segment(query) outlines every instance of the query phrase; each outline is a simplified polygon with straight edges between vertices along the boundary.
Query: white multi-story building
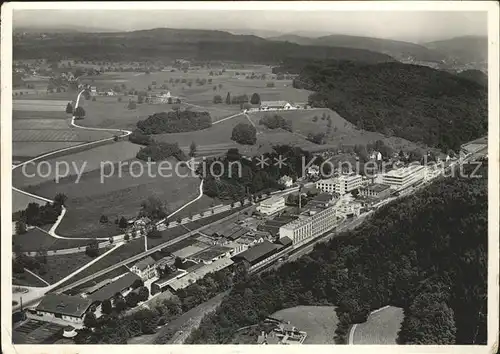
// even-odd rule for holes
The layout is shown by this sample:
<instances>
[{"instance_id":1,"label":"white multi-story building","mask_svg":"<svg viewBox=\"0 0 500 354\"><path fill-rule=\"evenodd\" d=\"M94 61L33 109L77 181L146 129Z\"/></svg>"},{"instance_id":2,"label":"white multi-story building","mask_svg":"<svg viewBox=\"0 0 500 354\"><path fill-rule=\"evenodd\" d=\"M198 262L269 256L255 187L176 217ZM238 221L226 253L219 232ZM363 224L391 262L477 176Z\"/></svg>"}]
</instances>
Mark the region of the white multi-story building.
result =
<instances>
[{"instance_id":1,"label":"white multi-story building","mask_svg":"<svg viewBox=\"0 0 500 354\"><path fill-rule=\"evenodd\" d=\"M285 201L284 197L280 196L273 196L261 202L259 206L257 207L257 211L261 213L266 215L270 215L275 213L285 208Z\"/></svg>"},{"instance_id":2,"label":"white multi-story building","mask_svg":"<svg viewBox=\"0 0 500 354\"><path fill-rule=\"evenodd\" d=\"M335 192L341 195L343 195L359 188L362 186L362 177L359 175L355 174L352 174L348 175L343 175L339 176L337 182Z\"/></svg>"},{"instance_id":3,"label":"white multi-story building","mask_svg":"<svg viewBox=\"0 0 500 354\"><path fill-rule=\"evenodd\" d=\"M297 219L280 227L279 234L279 238L287 237L292 240L293 244L297 244L309 239L314 238L332 229L335 225L337 221L335 206L328 206L324 208L315 207L307 211Z\"/></svg>"},{"instance_id":4,"label":"white multi-story building","mask_svg":"<svg viewBox=\"0 0 500 354\"><path fill-rule=\"evenodd\" d=\"M388 185L393 189L399 190L404 189L412 185L420 182L424 180L425 174L425 170L424 166L420 165L410 165L410 166L390 171L382 175L382 183Z\"/></svg>"},{"instance_id":5,"label":"white multi-story building","mask_svg":"<svg viewBox=\"0 0 500 354\"><path fill-rule=\"evenodd\" d=\"M328 178L330 179L325 179L317 181L316 184L316 188L321 191L327 193L334 193L335 191L335 187L337 182L337 178Z\"/></svg>"},{"instance_id":6,"label":"white multi-story building","mask_svg":"<svg viewBox=\"0 0 500 354\"><path fill-rule=\"evenodd\" d=\"M318 181L316 184L316 188L324 192L329 193L336 193L342 195L361 187L363 183L362 176L355 174L351 174L349 175L341 175L337 177L332 178Z\"/></svg>"}]
</instances>

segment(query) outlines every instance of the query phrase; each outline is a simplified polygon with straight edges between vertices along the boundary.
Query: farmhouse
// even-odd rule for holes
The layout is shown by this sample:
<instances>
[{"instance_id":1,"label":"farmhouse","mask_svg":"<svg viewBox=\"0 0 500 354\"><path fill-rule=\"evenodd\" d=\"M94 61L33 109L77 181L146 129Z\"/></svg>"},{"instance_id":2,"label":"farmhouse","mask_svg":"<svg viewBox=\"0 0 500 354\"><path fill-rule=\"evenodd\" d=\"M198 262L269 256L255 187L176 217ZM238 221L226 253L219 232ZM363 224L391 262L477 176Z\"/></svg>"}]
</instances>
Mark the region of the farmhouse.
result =
<instances>
[{"instance_id":1,"label":"farmhouse","mask_svg":"<svg viewBox=\"0 0 500 354\"><path fill-rule=\"evenodd\" d=\"M134 264L130 269L131 271L136 274L144 280L147 280L152 278L156 276L157 272L157 265L155 260L150 256L149 256Z\"/></svg>"},{"instance_id":2,"label":"farmhouse","mask_svg":"<svg viewBox=\"0 0 500 354\"><path fill-rule=\"evenodd\" d=\"M289 102L285 101L261 101L260 108L262 110L284 110L293 109L293 107Z\"/></svg>"},{"instance_id":3,"label":"farmhouse","mask_svg":"<svg viewBox=\"0 0 500 354\"><path fill-rule=\"evenodd\" d=\"M85 314L92 304L92 300L76 296L72 296L61 294L55 294L49 293L42 298L42 300L34 310L30 310L28 313L37 317L31 316L37 319L43 321L59 323L62 321L70 322L76 324L82 324Z\"/></svg>"}]
</instances>

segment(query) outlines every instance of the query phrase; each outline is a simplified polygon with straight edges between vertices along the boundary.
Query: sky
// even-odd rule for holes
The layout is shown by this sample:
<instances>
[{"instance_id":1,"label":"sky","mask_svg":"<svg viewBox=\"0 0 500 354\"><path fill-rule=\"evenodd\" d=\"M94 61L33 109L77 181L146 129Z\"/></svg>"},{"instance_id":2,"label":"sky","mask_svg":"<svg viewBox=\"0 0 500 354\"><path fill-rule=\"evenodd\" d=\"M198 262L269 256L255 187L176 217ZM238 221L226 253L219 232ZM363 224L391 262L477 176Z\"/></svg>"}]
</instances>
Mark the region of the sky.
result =
<instances>
[{"instance_id":1,"label":"sky","mask_svg":"<svg viewBox=\"0 0 500 354\"><path fill-rule=\"evenodd\" d=\"M297 33L312 36L316 35L341 34L386 38L416 42L444 39L465 35L487 35L487 12L457 11L410 11L399 12L391 11L304 11L270 10L264 11L246 10L242 11L200 10L82 10L14 10L14 28L25 27L59 27L74 26L88 29L127 31L162 27L173 28L189 28L206 29L259 31L269 36L280 33Z\"/></svg>"}]
</instances>

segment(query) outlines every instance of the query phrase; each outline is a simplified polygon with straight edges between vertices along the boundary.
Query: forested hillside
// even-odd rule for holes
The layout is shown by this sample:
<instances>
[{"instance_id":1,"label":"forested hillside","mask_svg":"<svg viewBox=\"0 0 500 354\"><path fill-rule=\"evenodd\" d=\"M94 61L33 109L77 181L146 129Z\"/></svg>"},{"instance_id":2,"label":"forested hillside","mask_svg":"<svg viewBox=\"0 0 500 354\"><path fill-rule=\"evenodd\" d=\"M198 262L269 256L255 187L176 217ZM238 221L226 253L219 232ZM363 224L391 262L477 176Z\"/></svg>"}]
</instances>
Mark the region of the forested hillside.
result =
<instances>
[{"instance_id":1,"label":"forested hillside","mask_svg":"<svg viewBox=\"0 0 500 354\"><path fill-rule=\"evenodd\" d=\"M397 59L402 59L412 57L418 60L439 62L446 57L440 53L421 45L409 42L388 39L368 37L345 35L331 35L314 38L303 37L295 35L283 35L281 36L269 38L270 40L283 41L305 45L329 46L336 47L345 47L363 49L387 54Z\"/></svg>"},{"instance_id":2,"label":"forested hillside","mask_svg":"<svg viewBox=\"0 0 500 354\"><path fill-rule=\"evenodd\" d=\"M459 77L473 81L486 87L487 87L488 83L488 76L483 72L479 70L466 70L457 74Z\"/></svg>"},{"instance_id":3,"label":"forested hillside","mask_svg":"<svg viewBox=\"0 0 500 354\"><path fill-rule=\"evenodd\" d=\"M247 62L275 63L288 57L301 57L319 59L332 58L340 60L350 60L377 63L395 60L387 55L360 49L322 46L302 46L291 43L282 43L270 41L255 36L235 35L221 31L193 30L160 28L151 30L113 33L77 33L53 34L42 39L35 36L14 41L13 50L14 58L19 59L49 58L60 59L70 58L74 59L119 61L124 60L132 61L143 60L171 60L180 58L198 60L226 60Z\"/></svg>"},{"instance_id":4,"label":"forested hillside","mask_svg":"<svg viewBox=\"0 0 500 354\"><path fill-rule=\"evenodd\" d=\"M487 88L482 85L449 73L432 69L427 67L397 63L366 64L362 63L332 61L314 62L306 65L303 60L283 63L281 70L295 66L300 73L299 77L294 80L294 87L317 91L308 98L313 107L328 107L361 129L381 132L387 135L402 137L412 141L418 141L445 151L449 149L457 150L461 144L487 134L488 121Z\"/></svg>"},{"instance_id":5,"label":"forested hillside","mask_svg":"<svg viewBox=\"0 0 500 354\"><path fill-rule=\"evenodd\" d=\"M231 292L215 313L206 315L199 328L189 338L189 343L228 343L237 328L253 324L278 310L299 305L335 305L340 322L335 335L337 343L345 342L348 328L351 324L364 322L370 311L388 305L404 307L405 317L399 337L400 343L439 344L485 344L486 338L487 288L487 165L478 172L483 174L482 178L460 177L442 178L424 190L381 208L368 220L355 230L344 233L326 243L318 244L312 252L296 261L284 264L278 269L259 275L246 276L234 286ZM476 167L466 166L465 171L470 172Z\"/></svg>"}]
</instances>

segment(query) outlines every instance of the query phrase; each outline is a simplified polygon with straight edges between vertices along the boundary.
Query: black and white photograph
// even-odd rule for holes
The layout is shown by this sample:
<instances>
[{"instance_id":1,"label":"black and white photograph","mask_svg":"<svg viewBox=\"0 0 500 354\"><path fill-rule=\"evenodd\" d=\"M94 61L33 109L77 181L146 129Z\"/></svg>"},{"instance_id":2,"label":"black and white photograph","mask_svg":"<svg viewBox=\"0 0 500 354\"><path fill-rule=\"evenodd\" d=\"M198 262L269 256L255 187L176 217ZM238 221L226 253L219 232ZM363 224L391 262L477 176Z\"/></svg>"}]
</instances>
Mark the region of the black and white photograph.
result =
<instances>
[{"instance_id":1,"label":"black and white photograph","mask_svg":"<svg viewBox=\"0 0 500 354\"><path fill-rule=\"evenodd\" d=\"M498 353L499 154L498 3L494 1L378 2L114 2L8 3L2 7L1 154L2 176L2 353L50 352L83 353L105 350L90 345L151 345L123 349L164 352L213 350L202 345L216 344L237 353L261 350L259 345L275 345L273 352L293 345L326 352L342 349L426 352Z\"/></svg>"}]
</instances>

